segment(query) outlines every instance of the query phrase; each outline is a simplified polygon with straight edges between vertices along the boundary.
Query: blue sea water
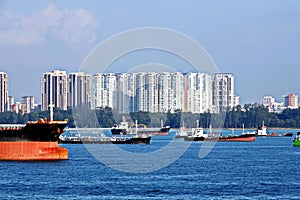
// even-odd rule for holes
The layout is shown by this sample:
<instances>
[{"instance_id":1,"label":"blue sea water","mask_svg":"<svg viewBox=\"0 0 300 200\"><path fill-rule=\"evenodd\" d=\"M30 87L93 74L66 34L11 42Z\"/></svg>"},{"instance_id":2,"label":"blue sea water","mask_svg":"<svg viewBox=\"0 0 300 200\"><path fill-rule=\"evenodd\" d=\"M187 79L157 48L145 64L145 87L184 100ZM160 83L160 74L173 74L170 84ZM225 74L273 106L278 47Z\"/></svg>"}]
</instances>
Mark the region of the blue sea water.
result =
<instances>
[{"instance_id":1,"label":"blue sea water","mask_svg":"<svg viewBox=\"0 0 300 200\"><path fill-rule=\"evenodd\" d=\"M216 144L210 153L201 160L198 155L202 142L193 142L187 151L171 165L160 170L148 173L129 173L117 171L106 166L93 157L86 149L85 145L62 145L69 149L69 160L50 162L0 162L0 199L300 199L300 148L293 147L291 137L265 138L257 138L255 142L244 143L240 142L225 143L220 142ZM160 137L154 137L150 145L120 145L120 148L133 151L156 150L170 142Z\"/></svg>"}]
</instances>

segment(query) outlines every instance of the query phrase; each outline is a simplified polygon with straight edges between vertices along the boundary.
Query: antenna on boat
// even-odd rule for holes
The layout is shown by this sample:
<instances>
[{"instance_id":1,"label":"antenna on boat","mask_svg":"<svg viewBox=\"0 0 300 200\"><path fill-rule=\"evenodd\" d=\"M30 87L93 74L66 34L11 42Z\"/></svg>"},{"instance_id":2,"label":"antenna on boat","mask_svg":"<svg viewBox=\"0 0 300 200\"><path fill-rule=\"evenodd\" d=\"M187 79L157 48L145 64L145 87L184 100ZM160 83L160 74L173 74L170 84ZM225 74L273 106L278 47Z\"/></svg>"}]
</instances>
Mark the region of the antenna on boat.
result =
<instances>
[{"instance_id":1,"label":"antenna on boat","mask_svg":"<svg viewBox=\"0 0 300 200\"><path fill-rule=\"evenodd\" d=\"M53 121L53 117L54 113L53 111L54 105L52 103L49 105L50 111L50 121Z\"/></svg>"}]
</instances>

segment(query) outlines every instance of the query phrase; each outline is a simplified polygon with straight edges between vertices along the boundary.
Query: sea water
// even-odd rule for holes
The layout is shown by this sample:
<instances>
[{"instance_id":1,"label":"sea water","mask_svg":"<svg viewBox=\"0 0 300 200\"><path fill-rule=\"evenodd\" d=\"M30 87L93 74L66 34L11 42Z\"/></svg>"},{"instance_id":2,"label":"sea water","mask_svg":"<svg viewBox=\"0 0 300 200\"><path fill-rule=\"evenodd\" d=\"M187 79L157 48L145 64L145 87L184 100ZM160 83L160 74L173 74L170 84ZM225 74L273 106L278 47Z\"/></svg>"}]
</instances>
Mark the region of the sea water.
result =
<instances>
[{"instance_id":1,"label":"sea water","mask_svg":"<svg viewBox=\"0 0 300 200\"><path fill-rule=\"evenodd\" d=\"M0 162L0 199L130 199L300 199L300 148L293 147L291 137L266 137L264 138L257 138L255 142L217 142L209 154L203 158L198 158L199 150L204 143L198 142L193 142L186 152L169 166L159 170L148 173L131 173L114 170L99 161L87 150L85 145L79 144L62 145L69 149L69 160L63 161L41 162L13 162L4 161ZM126 151L154 151L167 145L170 141L161 136L153 138L150 145L118 145ZM182 139L178 142L185 143Z\"/></svg>"}]
</instances>

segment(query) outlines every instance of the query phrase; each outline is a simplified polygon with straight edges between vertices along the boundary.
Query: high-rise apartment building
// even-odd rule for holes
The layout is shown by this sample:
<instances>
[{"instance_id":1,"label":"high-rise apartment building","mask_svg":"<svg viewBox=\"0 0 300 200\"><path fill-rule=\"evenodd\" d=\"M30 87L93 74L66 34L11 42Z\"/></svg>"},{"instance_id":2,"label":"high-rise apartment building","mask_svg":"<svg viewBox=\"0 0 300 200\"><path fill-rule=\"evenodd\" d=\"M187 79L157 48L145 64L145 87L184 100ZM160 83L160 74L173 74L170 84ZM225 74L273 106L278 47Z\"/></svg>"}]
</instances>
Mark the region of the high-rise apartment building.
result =
<instances>
[{"instance_id":1,"label":"high-rise apartment building","mask_svg":"<svg viewBox=\"0 0 300 200\"><path fill-rule=\"evenodd\" d=\"M218 74L214 74L213 87L213 105L215 110L213 112L219 113L221 112L225 112L228 110L232 109L234 106L234 78L233 74L229 73L216 73Z\"/></svg>"},{"instance_id":2,"label":"high-rise apartment building","mask_svg":"<svg viewBox=\"0 0 300 200\"><path fill-rule=\"evenodd\" d=\"M15 104L15 100L13 96L8 96L8 111L13 111L13 105Z\"/></svg>"},{"instance_id":3,"label":"high-rise apartment building","mask_svg":"<svg viewBox=\"0 0 300 200\"><path fill-rule=\"evenodd\" d=\"M262 105L268 108L269 112L275 112L280 113L282 110L284 106L284 103L280 102L282 103L275 102L275 98L271 96L264 96L261 101Z\"/></svg>"},{"instance_id":4,"label":"high-rise apartment building","mask_svg":"<svg viewBox=\"0 0 300 200\"><path fill-rule=\"evenodd\" d=\"M21 100L22 109L22 113L25 114L27 114L31 112L31 110L35 108L34 105L34 97L32 96L23 96Z\"/></svg>"},{"instance_id":5,"label":"high-rise apartment building","mask_svg":"<svg viewBox=\"0 0 300 200\"><path fill-rule=\"evenodd\" d=\"M146 74L145 85L144 84L145 90L145 102L146 106L144 111L153 112L159 112L159 74L154 72L151 72Z\"/></svg>"},{"instance_id":6,"label":"high-rise apartment building","mask_svg":"<svg viewBox=\"0 0 300 200\"><path fill-rule=\"evenodd\" d=\"M172 74L173 79L171 83L171 89L173 92L173 99L172 97L173 102L172 103L173 107L172 111L178 110L182 110L183 109L184 101L184 77L183 73L177 72Z\"/></svg>"},{"instance_id":7,"label":"high-rise apartment building","mask_svg":"<svg viewBox=\"0 0 300 200\"><path fill-rule=\"evenodd\" d=\"M0 72L0 112L4 112L8 110L8 75L6 73L2 72Z\"/></svg>"},{"instance_id":8,"label":"high-rise apartment building","mask_svg":"<svg viewBox=\"0 0 300 200\"><path fill-rule=\"evenodd\" d=\"M131 74L127 73L122 73L117 75L117 108L118 112L123 113L128 113L137 111L136 100L136 94L135 96L136 90L136 74L134 73Z\"/></svg>"},{"instance_id":9,"label":"high-rise apartment building","mask_svg":"<svg viewBox=\"0 0 300 200\"><path fill-rule=\"evenodd\" d=\"M93 92L92 99L92 108L108 107L116 109L117 105L117 97L116 93L117 85L117 75L112 73L106 74L98 73L94 75L93 74L92 87L92 94Z\"/></svg>"},{"instance_id":10,"label":"high-rise apartment building","mask_svg":"<svg viewBox=\"0 0 300 200\"><path fill-rule=\"evenodd\" d=\"M126 113L139 111L160 112L165 112L179 110L186 112L198 113L211 112L212 110L212 76L204 73L192 73L186 74L178 72L174 73L166 72L162 73L150 72L141 72L137 73L104 74L100 73L93 75L92 93L93 101L92 99L93 104L92 108L103 107L110 107L121 113ZM234 99L230 103L234 104Z\"/></svg>"},{"instance_id":11,"label":"high-rise apartment building","mask_svg":"<svg viewBox=\"0 0 300 200\"><path fill-rule=\"evenodd\" d=\"M68 91L67 89L68 95L68 108L80 107L89 108L91 107L91 76L90 74L86 74L82 72L74 72L69 74L68 75Z\"/></svg>"},{"instance_id":12,"label":"high-rise apartment building","mask_svg":"<svg viewBox=\"0 0 300 200\"><path fill-rule=\"evenodd\" d=\"M210 112L212 108L212 84L211 75L206 74L202 73L189 73L185 75L184 100L184 109L182 109L186 112L199 113Z\"/></svg>"},{"instance_id":13,"label":"high-rise apartment building","mask_svg":"<svg viewBox=\"0 0 300 200\"><path fill-rule=\"evenodd\" d=\"M143 72L136 74L136 100L137 98L136 105L137 111L147 111L147 91L145 86L146 84L146 76L147 74Z\"/></svg>"},{"instance_id":14,"label":"high-rise apartment building","mask_svg":"<svg viewBox=\"0 0 300 200\"><path fill-rule=\"evenodd\" d=\"M49 105L53 105L54 107L59 108L63 110L67 110L67 103L68 103L67 99L68 93L67 95L68 77L66 71L54 70L55 71L45 73L41 78L41 97L42 103L41 110L49 110Z\"/></svg>"},{"instance_id":15,"label":"high-rise apartment building","mask_svg":"<svg viewBox=\"0 0 300 200\"><path fill-rule=\"evenodd\" d=\"M298 95L296 95L292 93L290 94L289 94L285 96L284 97L284 106L288 108L295 109L299 108Z\"/></svg>"},{"instance_id":16,"label":"high-rise apartment building","mask_svg":"<svg viewBox=\"0 0 300 200\"><path fill-rule=\"evenodd\" d=\"M264 96L261 101L262 105L266 107L272 107L275 102L275 98L271 96Z\"/></svg>"},{"instance_id":17,"label":"high-rise apartment building","mask_svg":"<svg viewBox=\"0 0 300 200\"><path fill-rule=\"evenodd\" d=\"M162 73L161 72L159 79L159 112L163 112L174 111L173 102L174 92L172 88L172 82L173 80L172 73L166 72Z\"/></svg>"},{"instance_id":18,"label":"high-rise apartment building","mask_svg":"<svg viewBox=\"0 0 300 200\"><path fill-rule=\"evenodd\" d=\"M234 98L234 105L233 106L235 107L239 105L240 105L240 96L235 95Z\"/></svg>"}]
</instances>

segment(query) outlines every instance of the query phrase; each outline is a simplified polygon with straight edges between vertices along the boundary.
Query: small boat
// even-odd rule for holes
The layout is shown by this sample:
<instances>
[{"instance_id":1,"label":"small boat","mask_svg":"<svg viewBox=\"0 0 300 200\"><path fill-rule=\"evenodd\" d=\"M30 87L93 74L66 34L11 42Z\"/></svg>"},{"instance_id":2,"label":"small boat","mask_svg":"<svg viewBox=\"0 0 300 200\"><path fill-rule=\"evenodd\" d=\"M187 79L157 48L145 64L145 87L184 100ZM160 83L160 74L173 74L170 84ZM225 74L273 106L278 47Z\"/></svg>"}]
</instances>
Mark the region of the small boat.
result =
<instances>
[{"instance_id":1,"label":"small boat","mask_svg":"<svg viewBox=\"0 0 300 200\"><path fill-rule=\"evenodd\" d=\"M204 129L201 127L199 127L199 120L197 120L196 124L196 128L192 128L192 131L189 133L187 133L187 136L182 136L182 139L183 137L185 141L203 141L210 136L208 134L204 134Z\"/></svg>"},{"instance_id":2,"label":"small boat","mask_svg":"<svg viewBox=\"0 0 300 200\"><path fill-rule=\"evenodd\" d=\"M192 128L192 132L186 136L182 136L182 139L183 137L185 141L204 141L206 137L207 139L208 135L209 134L204 134L204 129L202 127L198 127L196 128Z\"/></svg>"},{"instance_id":3,"label":"small boat","mask_svg":"<svg viewBox=\"0 0 300 200\"><path fill-rule=\"evenodd\" d=\"M293 135L293 133L292 132L289 132L285 133L281 136L286 137L292 137Z\"/></svg>"},{"instance_id":4,"label":"small boat","mask_svg":"<svg viewBox=\"0 0 300 200\"><path fill-rule=\"evenodd\" d=\"M296 138L293 139L293 145L296 147L300 147L300 132L299 132L296 134Z\"/></svg>"},{"instance_id":5,"label":"small boat","mask_svg":"<svg viewBox=\"0 0 300 200\"><path fill-rule=\"evenodd\" d=\"M262 127L259 127L256 132L256 136L268 136L267 131L267 127L264 125L264 121L262 124Z\"/></svg>"}]
</instances>

